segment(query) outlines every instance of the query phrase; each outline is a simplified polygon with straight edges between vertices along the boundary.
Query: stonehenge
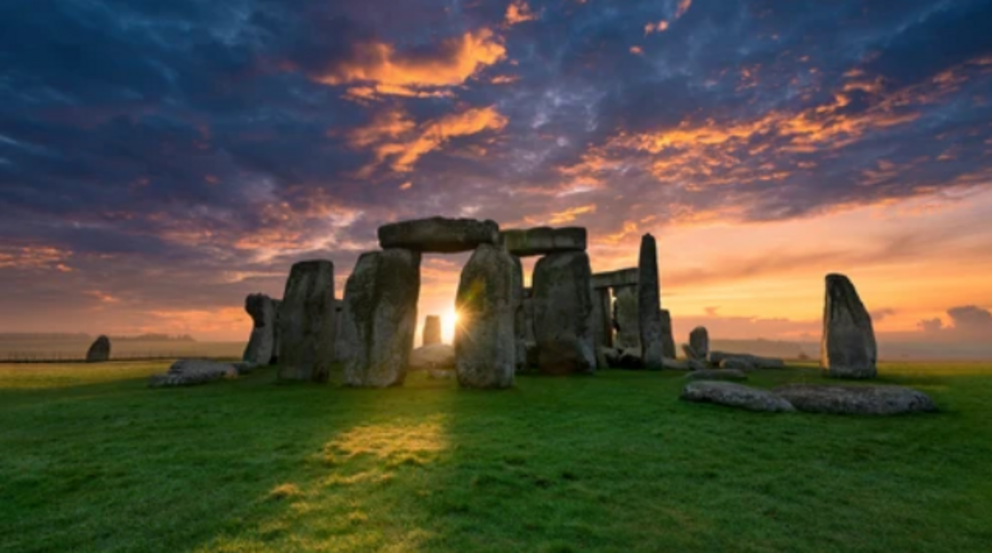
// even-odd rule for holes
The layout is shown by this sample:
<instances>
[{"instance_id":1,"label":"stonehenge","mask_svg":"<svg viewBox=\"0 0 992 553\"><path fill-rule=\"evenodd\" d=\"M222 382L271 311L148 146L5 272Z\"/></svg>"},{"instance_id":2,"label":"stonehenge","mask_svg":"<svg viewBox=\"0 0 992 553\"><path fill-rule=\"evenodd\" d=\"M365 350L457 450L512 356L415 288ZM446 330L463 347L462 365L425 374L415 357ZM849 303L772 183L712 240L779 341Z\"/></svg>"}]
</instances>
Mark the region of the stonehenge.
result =
<instances>
[{"instance_id":1,"label":"stonehenge","mask_svg":"<svg viewBox=\"0 0 992 553\"><path fill-rule=\"evenodd\" d=\"M311 260L296 263L292 266L278 314L279 352L279 370L278 375L280 379L319 382L326 382L334 356L336 322L334 292L334 266L330 260Z\"/></svg>"},{"instance_id":2,"label":"stonehenge","mask_svg":"<svg viewBox=\"0 0 992 553\"><path fill-rule=\"evenodd\" d=\"M85 360L89 363L105 362L109 361L111 349L111 343L108 337L104 335L101 335L92 343L87 352Z\"/></svg>"},{"instance_id":3,"label":"stonehenge","mask_svg":"<svg viewBox=\"0 0 992 553\"><path fill-rule=\"evenodd\" d=\"M244 362L256 365L270 365L277 359L276 316L279 302L264 294L249 294L245 300L245 310L252 319L252 328L248 343L242 358Z\"/></svg>"},{"instance_id":4,"label":"stonehenge","mask_svg":"<svg viewBox=\"0 0 992 553\"><path fill-rule=\"evenodd\" d=\"M362 254L347 281L344 294L342 342L348 344L349 358L344 360L344 381L346 385L360 387L387 387L401 385L406 377L409 355L412 349L417 318L417 303L419 298L421 253L412 250L396 248L389 248L382 251Z\"/></svg>"},{"instance_id":5,"label":"stonehenge","mask_svg":"<svg viewBox=\"0 0 992 553\"><path fill-rule=\"evenodd\" d=\"M382 249L397 248L407 249L419 252L452 253L471 251L483 244L499 244L499 226L491 220L482 221L467 219L446 219L439 216L427 219L407 221L384 225L378 229L378 238Z\"/></svg>"},{"instance_id":6,"label":"stonehenge","mask_svg":"<svg viewBox=\"0 0 992 553\"><path fill-rule=\"evenodd\" d=\"M662 369L662 360L664 356L663 331L659 292L659 280L657 262L656 242L652 235L646 233L642 238L639 255L638 272L638 321L643 365L649 369Z\"/></svg>"},{"instance_id":7,"label":"stonehenge","mask_svg":"<svg viewBox=\"0 0 992 553\"><path fill-rule=\"evenodd\" d=\"M871 319L854 286L848 277L840 274L828 274L826 278L826 287L821 344L821 365L830 377L849 379L870 379L876 376L877 347Z\"/></svg>"}]
</instances>

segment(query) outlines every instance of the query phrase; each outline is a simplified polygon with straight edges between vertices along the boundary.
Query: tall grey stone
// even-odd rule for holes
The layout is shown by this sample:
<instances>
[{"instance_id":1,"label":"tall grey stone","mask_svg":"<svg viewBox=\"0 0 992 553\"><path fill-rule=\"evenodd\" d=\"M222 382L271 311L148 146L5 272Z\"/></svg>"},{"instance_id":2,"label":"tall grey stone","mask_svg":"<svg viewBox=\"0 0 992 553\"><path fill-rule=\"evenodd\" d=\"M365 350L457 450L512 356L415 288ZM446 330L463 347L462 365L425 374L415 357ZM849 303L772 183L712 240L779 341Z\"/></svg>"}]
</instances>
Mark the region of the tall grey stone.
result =
<instances>
[{"instance_id":1,"label":"tall grey stone","mask_svg":"<svg viewBox=\"0 0 992 553\"><path fill-rule=\"evenodd\" d=\"M512 294L512 306L514 317L515 355L515 366L517 371L525 370L527 365L526 346L527 335L526 326L527 323L524 308L524 274L522 264L519 257L510 255L514 265L513 269Z\"/></svg>"},{"instance_id":2,"label":"tall grey stone","mask_svg":"<svg viewBox=\"0 0 992 553\"><path fill-rule=\"evenodd\" d=\"M638 316L638 305L637 286L625 286L614 289L615 297L613 307L613 322L616 330L615 339L615 346L621 349L640 349L640 334Z\"/></svg>"},{"instance_id":3,"label":"tall grey stone","mask_svg":"<svg viewBox=\"0 0 992 553\"><path fill-rule=\"evenodd\" d=\"M699 326L691 330L689 337L689 348L693 354L690 358L706 360L709 354L709 340L708 331L705 327Z\"/></svg>"},{"instance_id":4,"label":"tall grey stone","mask_svg":"<svg viewBox=\"0 0 992 553\"><path fill-rule=\"evenodd\" d=\"M593 335L593 340L596 347L598 369L605 369L610 366L604 350L611 348L613 343L613 327L612 322L610 292L608 288L592 289L593 309L592 319Z\"/></svg>"},{"instance_id":5,"label":"tall grey stone","mask_svg":"<svg viewBox=\"0 0 992 553\"><path fill-rule=\"evenodd\" d=\"M483 221L471 219L451 219L439 217L399 222L382 226L377 230L381 248L400 248L423 252L453 253L474 250L479 244L499 244L499 226L492 220Z\"/></svg>"},{"instance_id":6,"label":"tall grey stone","mask_svg":"<svg viewBox=\"0 0 992 553\"><path fill-rule=\"evenodd\" d=\"M275 330L276 324L276 304L268 295L258 293L246 295L245 304L245 310L252 319L252 328L248 343L242 357L244 362L263 366L271 364L276 356Z\"/></svg>"},{"instance_id":7,"label":"tall grey stone","mask_svg":"<svg viewBox=\"0 0 992 553\"><path fill-rule=\"evenodd\" d=\"M853 284L846 276L839 274L829 274L826 278L826 288L822 336L821 341L821 366L827 369L829 376L839 378L864 379L874 378L877 374L877 346L870 315L863 304Z\"/></svg>"},{"instance_id":8,"label":"tall grey stone","mask_svg":"<svg viewBox=\"0 0 992 553\"><path fill-rule=\"evenodd\" d=\"M291 269L278 315L279 342L279 366L278 375L280 379L319 382L327 382L331 365L334 361L334 350L336 331L336 319L334 309L334 264L328 260L311 260L295 263Z\"/></svg>"},{"instance_id":9,"label":"tall grey stone","mask_svg":"<svg viewBox=\"0 0 992 553\"><path fill-rule=\"evenodd\" d=\"M461 321L456 331L455 352L457 377L460 386L470 388L505 388L513 386L516 366L516 349L514 295L516 265L512 257L500 246L483 244L478 247L462 270L456 298L456 307Z\"/></svg>"},{"instance_id":10,"label":"tall grey stone","mask_svg":"<svg viewBox=\"0 0 992 553\"><path fill-rule=\"evenodd\" d=\"M104 362L109 361L111 349L111 343L108 337L104 335L101 335L92 343L87 352L86 359L86 363Z\"/></svg>"},{"instance_id":11,"label":"tall grey stone","mask_svg":"<svg viewBox=\"0 0 992 553\"><path fill-rule=\"evenodd\" d=\"M417 318L417 305L419 297L421 253L405 249L391 248L382 251L362 254L346 283L343 318L346 322L344 340L352 349L345 361L344 380L346 385L358 387L386 387L402 385L406 375L410 353L413 347Z\"/></svg>"},{"instance_id":12,"label":"tall grey stone","mask_svg":"<svg viewBox=\"0 0 992 553\"><path fill-rule=\"evenodd\" d=\"M665 355L664 326L660 306L659 284L656 241L651 234L645 234L642 238L640 249L638 268L639 272L638 283L638 318L644 368L653 369L661 369ZM674 357L674 342L669 357Z\"/></svg>"},{"instance_id":13,"label":"tall grey stone","mask_svg":"<svg viewBox=\"0 0 992 553\"><path fill-rule=\"evenodd\" d=\"M282 303L282 300L272 299L271 302L274 314L273 327L273 349L272 356L270 360L270 364L278 364L281 340L281 332L279 322L280 318L279 315ZM337 324L335 327L335 334L337 331Z\"/></svg>"},{"instance_id":14,"label":"tall grey stone","mask_svg":"<svg viewBox=\"0 0 992 553\"><path fill-rule=\"evenodd\" d=\"M593 305L589 256L584 251L552 254L542 258L536 264L533 278L534 300L534 328L538 350L538 362L541 372L548 374L593 373L596 366L596 358L592 325Z\"/></svg>"},{"instance_id":15,"label":"tall grey stone","mask_svg":"<svg viewBox=\"0 0 992 553\"><path fill-rule=\"evenodd\" d=\"M428 315L425 319L423 334L423 346L433 345L442 343L442 332L441 317L437 315Z\"/></svg>"}]
</instances>

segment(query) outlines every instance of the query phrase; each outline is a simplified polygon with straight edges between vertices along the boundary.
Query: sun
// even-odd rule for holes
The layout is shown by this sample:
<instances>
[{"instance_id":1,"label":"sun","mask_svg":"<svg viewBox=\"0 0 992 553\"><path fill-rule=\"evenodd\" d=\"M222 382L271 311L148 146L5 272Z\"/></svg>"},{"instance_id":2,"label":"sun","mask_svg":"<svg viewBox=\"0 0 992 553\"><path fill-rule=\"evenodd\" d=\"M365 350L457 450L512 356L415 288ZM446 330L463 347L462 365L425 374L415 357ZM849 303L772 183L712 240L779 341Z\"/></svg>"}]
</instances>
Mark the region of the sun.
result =
<instances>
[{"instance_id":1,"label":"sun","mask_svg":"<svg viewBox=\"0 0 992 553\"><path fill-rule=\"evenodd\" d=\"M445 343L452 344L454 343L456 329L459 319L459 313L453 309L442 315L442 339Z\"/></svg>"}]
</instances>

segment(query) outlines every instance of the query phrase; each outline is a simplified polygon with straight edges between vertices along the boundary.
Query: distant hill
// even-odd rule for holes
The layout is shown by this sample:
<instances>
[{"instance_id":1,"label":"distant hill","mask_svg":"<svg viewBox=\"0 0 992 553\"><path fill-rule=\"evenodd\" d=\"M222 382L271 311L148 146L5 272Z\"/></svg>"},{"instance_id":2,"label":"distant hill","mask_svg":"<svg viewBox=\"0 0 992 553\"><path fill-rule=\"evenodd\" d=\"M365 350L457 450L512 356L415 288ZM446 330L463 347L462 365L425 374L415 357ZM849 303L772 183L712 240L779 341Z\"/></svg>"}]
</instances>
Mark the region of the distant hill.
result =
<instances>
[{"instance_id":1,"label":"distant hill","mask_svg":"<svg viewBox=\"0 0 992 553\"><path fill-rule=\"evenodd\" d=\"M0 341L11 342L56 342L79 341L93 341L97 336L81 333L0 333ZM126 336L110 336L111 342L124 341L163 342L197 342L191 335L173 335L149 333L145 334Z\"/></svg>"}]
</instances>

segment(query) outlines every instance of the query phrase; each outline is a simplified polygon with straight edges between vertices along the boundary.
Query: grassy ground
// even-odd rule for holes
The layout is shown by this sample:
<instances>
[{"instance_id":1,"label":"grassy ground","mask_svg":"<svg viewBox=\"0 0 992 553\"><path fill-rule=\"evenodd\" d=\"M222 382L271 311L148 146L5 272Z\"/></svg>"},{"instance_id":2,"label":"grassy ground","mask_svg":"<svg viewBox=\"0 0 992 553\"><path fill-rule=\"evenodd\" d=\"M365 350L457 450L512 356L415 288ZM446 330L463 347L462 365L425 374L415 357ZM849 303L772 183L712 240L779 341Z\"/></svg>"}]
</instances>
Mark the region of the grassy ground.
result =
<instances>
[{"instance_id":1,"label":"grassy ground","mask_svg":"<svg viewBox=\"0 0 992 553\"><path fill-rule=\"evenodd\" d=\"M112 340L111 359L123 360L139 358L200 357L220 358L225 357L240 357L245 347L245 342L215 342L140 340ZM0 363L7 361L26 361L45 360L68 361L85 359L87 352L93 340L88 338L81 340L64 340L0 339Z\"/></svg>"},{"instance_id":2,"label":"grassy ground","mask_svg":"<svg viewBox=\"0 0 992 553\"><path fill-rule=\"evenodd\" d=\"M677 401L682 375L610 371L586 378L521 377L515 390L500 392L459 391L451 381L436 382L414 374L405 388L373 391L309 385L274 385L271 369L234 381L187 389L147 390L144 376L165 369L167 363L114 363L103 365L0 366L0 551L499 551L989 551L992 537L992 365L885 365L880 380L910 385L931 393L942 413L884 419L798 414L757 414ZM788 370L756 375L751 384L770 386L788 381L819 380L811 370Z\"/></svg>"}]
</instances>

